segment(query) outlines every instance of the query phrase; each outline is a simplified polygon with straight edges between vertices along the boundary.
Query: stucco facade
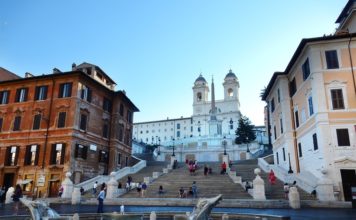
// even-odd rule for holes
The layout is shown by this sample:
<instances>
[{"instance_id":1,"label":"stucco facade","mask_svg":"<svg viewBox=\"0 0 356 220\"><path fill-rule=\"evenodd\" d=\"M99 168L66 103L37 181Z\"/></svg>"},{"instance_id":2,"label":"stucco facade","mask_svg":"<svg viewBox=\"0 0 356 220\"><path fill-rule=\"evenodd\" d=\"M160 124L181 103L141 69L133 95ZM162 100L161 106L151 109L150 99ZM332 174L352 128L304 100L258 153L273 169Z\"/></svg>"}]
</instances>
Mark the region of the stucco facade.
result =
<instances>
[{"instance_id":1,"label":"stucco facade","mask_svg":"<svg viewBox=\"0 0 356 220\"><path fill-rule=\"evenodd\" d=\"M172 145L172 139L179 140L194 138L189 142L194 142L196 138L209 136L209 125L211 106L211 98L209 101L210 89L208 83L201 74L195 81L192 89L193 91L193 113L191 117L183 117L179 118L145 122L139 122L134 124L134 138L139 142L150 144ZM238 125L238 121L241 115L240 111L239 92L239 81L235 74L230 70L225 77L223 82L224 98L222 99L215 100L215 105L217 109L216 118L222 122L222 130L221 139L223 136L233 138Z\"/></svg>"},{"instance_id":2,"label":"stucco facade","mask_svg":"<svg viewBox=\"0 0 356 220\"><path fill-rule=\"evenodd\" d=\"M293 171L292 178L299 178L302 185L307 191L317 187L317 181L327 177L332 181L336 199L351 200L351 186L356 186L356 87L355 82L356 46L356 33L335 32L335 35L302 40L291 60L284 72L276 72L269 83L263 98L267 101L270 117L271 136L274 154L274 163L283 174ZM354 7L354 1L349 1L353 3L349 7Z\"/></svg>"}]
</instances>

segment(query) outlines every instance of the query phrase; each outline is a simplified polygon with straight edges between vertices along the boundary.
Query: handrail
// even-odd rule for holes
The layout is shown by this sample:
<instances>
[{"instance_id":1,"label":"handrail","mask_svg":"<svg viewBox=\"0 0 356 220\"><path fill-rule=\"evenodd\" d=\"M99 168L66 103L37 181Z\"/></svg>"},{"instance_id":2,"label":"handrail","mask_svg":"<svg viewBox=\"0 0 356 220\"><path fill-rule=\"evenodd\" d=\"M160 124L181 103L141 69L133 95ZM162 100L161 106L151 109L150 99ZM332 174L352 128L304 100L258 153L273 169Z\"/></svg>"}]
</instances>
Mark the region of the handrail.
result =
<instances>
[{"instance_id":1,"label":"handrail","mask_svg":"<svg viewBox=\"0 0 356 220\"><path fill-rule=\"evenodd\" d=\"M145 167L146 167L146 162L145 160L141 160L140 162L131 167L126 167L119 170L115 172L115 179L118 180L127 175L132 174L137 172ZM83 187L84 191L87 191L91 189L96 181L98 185L99 185L105 182L106 183L109 181L110 177L109 175L99 175L95 177L75 185L73 186L76 187Z\"/></svg>"}]
</instances>

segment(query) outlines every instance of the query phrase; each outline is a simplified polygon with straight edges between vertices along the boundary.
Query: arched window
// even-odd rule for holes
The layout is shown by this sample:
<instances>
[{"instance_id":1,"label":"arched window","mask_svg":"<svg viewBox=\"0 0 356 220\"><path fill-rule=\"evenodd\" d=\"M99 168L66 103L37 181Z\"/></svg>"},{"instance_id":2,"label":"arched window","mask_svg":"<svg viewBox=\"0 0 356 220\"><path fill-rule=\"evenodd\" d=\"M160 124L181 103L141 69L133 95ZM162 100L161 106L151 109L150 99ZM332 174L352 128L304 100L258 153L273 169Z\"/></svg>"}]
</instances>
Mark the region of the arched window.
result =
<instances>
[{"instance_id":1,"label":"arched window","mask_svg":"<svg viewBox=\"0 0 356 220\"><path fill-rule=\"evenodd\" d=\"M197 95L197 101L201 101L202 100L202 96L201 92L198 92Z\"/></svg>"},{"instance_id":2,"label":"arched window","mask_svg":"<svg viewBox=\"0 0 356 220\"><path fill-rule=\"evenodd\" d=\"M229 88L227 92L228 92L228 96L231 97L233 97L233 89L231 88Z\"/></svg>"}]
</instances>

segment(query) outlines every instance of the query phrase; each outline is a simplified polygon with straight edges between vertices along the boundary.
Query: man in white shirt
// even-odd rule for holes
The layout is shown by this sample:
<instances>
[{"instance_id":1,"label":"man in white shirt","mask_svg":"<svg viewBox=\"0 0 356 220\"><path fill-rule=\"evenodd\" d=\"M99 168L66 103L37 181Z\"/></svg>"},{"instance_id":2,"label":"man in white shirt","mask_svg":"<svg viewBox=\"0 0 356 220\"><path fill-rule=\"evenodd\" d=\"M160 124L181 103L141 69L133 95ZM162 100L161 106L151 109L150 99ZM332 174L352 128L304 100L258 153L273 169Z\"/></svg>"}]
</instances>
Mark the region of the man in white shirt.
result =
<instances>
[{"instance_id":1,"label":"man in white shirt","mask_svg":"<svg viewBox=\"0 0 356 220\"><path fill-rule=\"evenodd\" d=\"M97 181L96 181L93 186L93 195L95 195L97 190L96 191L97 187Z\"/></svg>"}]
</instances>

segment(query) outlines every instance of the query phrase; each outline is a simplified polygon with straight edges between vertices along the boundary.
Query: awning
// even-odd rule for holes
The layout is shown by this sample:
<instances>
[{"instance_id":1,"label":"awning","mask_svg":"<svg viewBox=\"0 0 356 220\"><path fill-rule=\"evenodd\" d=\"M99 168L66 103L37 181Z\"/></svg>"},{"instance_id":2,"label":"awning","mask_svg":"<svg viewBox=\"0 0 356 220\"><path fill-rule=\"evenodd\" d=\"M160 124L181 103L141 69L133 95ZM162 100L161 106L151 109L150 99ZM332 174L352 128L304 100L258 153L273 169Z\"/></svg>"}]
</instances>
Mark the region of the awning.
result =
<instances>
[{"instance_id":1,"label":"awning","mask_svg":"<svg viewBox=\"0 0 356 220\"><path fill-rule=\"evenodd\" d=\"M59 178L53 178L47 181L51 182L54 182L59 181Z\"/></svg>"},{"instance_id":2,"label":"awning","mask_svg":"<svg viewBox=\"0 0 356 220\"><path fill-rule=\"evenodd\" d=\"M25 179L27 180L22 180L19 184L25 185L33 181L32 179Z\"/></svg>"}]
</instances>

